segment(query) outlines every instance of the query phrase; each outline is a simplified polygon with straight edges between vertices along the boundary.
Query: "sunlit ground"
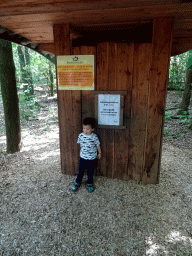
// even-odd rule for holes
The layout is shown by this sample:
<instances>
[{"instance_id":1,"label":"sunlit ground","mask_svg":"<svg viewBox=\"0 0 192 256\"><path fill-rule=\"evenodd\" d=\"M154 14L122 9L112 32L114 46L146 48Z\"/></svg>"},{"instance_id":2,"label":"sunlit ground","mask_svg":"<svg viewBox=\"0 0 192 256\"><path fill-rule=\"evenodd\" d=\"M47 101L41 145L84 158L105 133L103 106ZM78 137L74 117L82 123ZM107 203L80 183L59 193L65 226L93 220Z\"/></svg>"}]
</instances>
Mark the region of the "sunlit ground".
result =
<instances>
[{"instance_id":1,"label":"sunlit ground","mask_svg":"<svg viewBox=\"0 0 192 256\"><path fill-rule=\"evenodd\" d=\"M118 224L121 229L110 239L113 241L114 247L117 246L119 250L119 254L112 250L111 254L104 253L99 255L104 255L116 256L120 255L131 256L133 255L140 256L144 255L149 256L192 256L192 235L190 230L192 226L191 213L191 177L186 162L190 161L182 150L174 152L174 148L166 149L164 147L162 161L162 174L160 185L142 186L129 182L119 181L107 179L103 181L94 193L93 198L93 204L98 204L100 208L97 208L97 213L106 217L103 223L99 218L97 224L102 226L101 231L108 227L106 234L113 233L113 228L117 230ZM21 152L28 154L32 162L37 166L53 167L53 170L60 165L59 133L58 126L53 124L48 126L46 124L40 127L38 133L29 128L22 129L22 145ZM58 209L55 201L59 200L64 208L69 202L69 207L74 207L73 200L76 200L81 203L78 210L86 215L84 204L92 201L83 188L75 199L75 195L69 194L69 184L63 179L61 183L57 183L53 176L49 173L49 180L53 181L61 193L57 195L57 190L50 186L48 191L51 195L50 204L50 208ZM82 221L82 235L88 220L89 227L93 226L89 212L88 214L89 218L85 219L83 214ZM5 153L6 136L0 136L0 143ZM177 164L178 153L183 160ZM121 238L114 240L116 235L121 235ZM127 253L121 255L121 251L126 251ZM44 180L45 183L49 184L48 180ZM123 184L124 190L119 187ZM118 210L112 213L113 208ZM185 197L184 201L182 198L183 194ZM159 223L155 224L157 218ZM113 217L115 213L118 217ZM173 192L177 195L172 196ZM37 225L35 221L33 226ZM111 223L110 218L114 221ZM43 175L42 179L46 179ZM61 196L65 193L65 197ZM70 214L67 216L72 218ZM38 199L36 203L38 206ZM143 253L140 252L144 249Z\"/></svg>"},{"instance_id":2,"label":"sunlit ground","mask_svg":"<svg viewBox=\"0 0 192 256\"><path fill-rule=\"evenodd\" d=\"M1 136L0 139L0 145L2 145L2 146L6 144L6 136Z\"/></svg>"},{"instance_id":3,"label":"sunlit ground","mask_svg":"<svg viewBox=\"0 0 192 256\"><path fill-rule=\"evenodd\" d=\"M146 250L146 255L152 256L157 255L159 255L159 252L163 252L166 256L170 255L171 251L168 251L165 246L164 246L157 242L156 237L153 235L152 235L148 237L147 236L146 243L148 245L149 249ZM176 244L180 242L184 244L184 246L190 245L192 249L192 238L184 236L178 231L171 231L165 238L165 242L169 243Z\"/></svg>"},{"instance_id":4,"label":"sunlit ground","mask_svg":"<svg viewBox=\"0 0 192 256\"><path fill-rule=\"evenodd\" d=\"M39 136L31 135L30 134L28 131L26 131L22 133L22 147L21 151L23 152L26 151L35 150L39 150L44 147L45 148L47 144L56 143L56 141L58 145L58 133L56 132L47 132L45 136L45 134Z\"/></svg>"},{"instance_id":5,"label":"sunlit ground","mask_svg":"<svg viewBox=\"0 0 192 256\"><path fill-rule=\"evenodd\" d=\"M59 132L58 127L54 127L54 129L50 129L50 131L44 131L42 134L38 135L30 134L30 132L26 131L22 133L22 147L21 152L33 152L31 156L33 161L38 161L43 163L41 164L48 164L56 162L54 161L59 161L60 157L59 138Z\"/></svg>"},{"instance_id":6,"label":"sunlit ground","mask_svg":"<svg viewBox=\"0 0 192 256\"><path fill-rule=\"evenodd\" d=\"M187 216L184 216L186 210L181 209L178 213L180 202L174 201L166 202L167 197L165 197L165 193L171 193L171 187L176 185L177 176L171 181L172 185L168 185L170 177L163 176L163 183L158 186L153 185L151 186L138 186L129 184L130 189L130 196L133 200L133 204L129 205L127 209L123 208L124 219L128 215L136 217L131 217L132 220L127 219L127 230L123 235L127 238L123 239L123 236L119 245L119 251L127 249L127 256L137 255L156 256L162 255L169 256L192 256L192 236L184 234L182 224ZM59 134L58 127L49 131L45 131L41 134L35 134L26 130L22 131L22 142L23 144L21 152L28 152L31 159L37 165L41 165L48 166L52 165L54 170L55 164L60 164ZM170 152L170 157L168 160L170 167L174 168L172 161L175 162L173 156L178 157L175 153ZM155 218L162 223L162 227L157 225L158 228L153 233L152 231L156 225ZM106 223L108 223L109 228L113 229L113 225L117 226L116 220L112 225L106 217ZM139 254L131 253L140 250L145 247L145 253ZM2 136L0 139L0 143L5 143L6 137ZM171 213L169 216L169 209L165 209L163 205L169 205ZM171 214L176 214L174 220L171 220ZM168 197L169 200L178 200L175 196L173 199ZM112 188L107 192L109 193L114 192ZM113 252L109 255L116 256L115 252ZM83 195L81 195L81 201L84 202ZM148 232L146 232L147 224L152 226L148 226ZM185 247L187 250L190 254L185 253ZM167 186L167 184L170 190L166 192ZM121 225L121 218L119 218L119 225ZM135 222L135 226L131 226L129 225ZM180 184L181 188L185 189L182 184ZM163 187L165 187L165 191L161 191ZM146 194L142 200L142 194ZM142 208L141 205L143 199L148 201L143 201ZM174 176L178 174L173 171ZM146 214L144 208L148 209ZM113 215L108 214L108 218ZM189 221L189 225L191 225L192 221ZM99 254L102 255L108 255L110 254ZM119 196L117 192L117 198L119 198ZM150 196L146 196L149 192ZM184 219L180 219L182 215ZM149 222L147 222L147 218L149 218ZM160 233L162 228L162 236ZM122 256L126 254L118 254ZM102 197L102 194L97 196ZM112 203L114 198L111 198ZM116 214L121 214L121 211ZM176 229L177 224L179 228ZM132 249L128 247L131 245ZM175 190L179 193L178 189ZM176 206L175 210L172 209ZM54 180L53 178L49 177L49 178ZM117 199L116 201L121 202ZM142 240L144 240L142 245Z\"/></svg>"}]
</instances>

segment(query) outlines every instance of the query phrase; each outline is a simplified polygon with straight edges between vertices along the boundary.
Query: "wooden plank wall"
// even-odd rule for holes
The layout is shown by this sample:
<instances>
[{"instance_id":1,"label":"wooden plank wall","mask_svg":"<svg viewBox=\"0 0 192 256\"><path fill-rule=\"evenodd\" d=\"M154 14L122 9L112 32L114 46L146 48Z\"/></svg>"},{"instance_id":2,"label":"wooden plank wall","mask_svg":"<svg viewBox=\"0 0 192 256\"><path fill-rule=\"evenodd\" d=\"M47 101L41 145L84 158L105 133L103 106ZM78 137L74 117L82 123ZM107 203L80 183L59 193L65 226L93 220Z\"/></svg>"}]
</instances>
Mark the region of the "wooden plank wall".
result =
<instances>
[{"instance_id":1,"label":"wooden plank wall","mask_svg":"<svg viewBox=\"0 0 192 256\"><path fill-rule=\"evenodd\" d=\"M114 90L127 91L127 95L124 96L124 124L127 128L123 130L107 129L97 129L96 132L100 138L102 149L102 157L98 164L96 174L112 178L117 178L126 180L133 179L139 181L141 180L144 166L144 158L146 131L146 125L149 83L150 64L152 49L152 44L138 44L138 45L122 43L105 42L99 44L95 47L86 46L76 47L72 48L72 54L94 54L96 63L96 77L95 90L103 90L101 91ZM82 119L89 116L94 116L94 102L95 104L94 96L91 91L81 91L82 114L81 115Z\"/></svg>"},{"instance_id":2,"label":"wooden plank wall","mask_svg":"<svg viewBox=\"0 0 192 256\"><path fill-rule=\"evenodd\" d=\"M61 167L62 173L67 174L74 174L78 168L79 163L78 158L78 153L77 136L81 131L81 91L70 91L58 90L57 95L58 93L58 104L59 126L60 143L61 163ZM56 24L53 28L54 32L55 50L56 56L61 55L71 55L70 40L70 29L69 24Z\"/></svg>"},{"instance_id":3,"label":"wooden plank wall","mask_svg":"<svg viewBox=\"0 0 192 256\"><path fill-rule=\"evenodd\" d=\"M113 43L105 42L97 45L97 90L123 90L127 91L127 95L125 96L124 113L124 124L127 128L124 130L106 129L98 129L98 133L101 141L102 149L102 158L100 162L100 173L107 177L116 178L127 180L132 179L139 181L142 179L144 165L145 161L144 157L146 137L146 123L149 86L150 68L152 49L152 44L138 44L138 45L122 43Z\"/></svg>"},{"instance_id":4,"label":"wooden plank wall","mask_svg":"<svg viewBox=\"0 0 192 256\"><path fill-rule=\"evenodd\" d=\"M98 164L95 174L102 175L107 177L128 180L132 179L144 184L157 183L160 169L161 151L162 142L163 120L166 92L166 82L168 71L171 44L172 24L169 18L163 19L159 18L154 21L154 28L153 43L145 44L134 44L111 42L105 42L99 43L96 47L90 46L73 47L70 54L78 55L95 54L95 91L127 91L127 95L124 96L124 125L127 128L122 130L97 128L96 132L101 142L102 153L102 157ZM78 135L82 130L82 119L86 117L94 117L95 109L95 101L93 91L58 91L60 126L61 158L62 166L62 172L66 174L77 174L78 170L79 153L77 143L76 143ZM68 50L59 50L60 41L59 37L63 37L63 30L55 26L54 29L57 55L69 53L69 45L65 46Z\"/></svg>"},{"instance_id":5,"label":"wooden plank wall","mask_svg":"<svg viewBox=\"0 0 192 256\"><path fill-rule=\"evenodd\" d=\"M152 54L152 59L150 75L149 88L148 106L147 125L147 132L145 156L145 166L144 166L142 182L144 184L152 183L156 184L159 180L162 140L163 132L164 114L166 97L167 87L167 80L169 69L169 63L171 52L173 25L171 18L154 18L153 29Z\"/></svg>"},{"instance_id":6,"label":"wooden plank wall","mask_svg":"<svg viewBox=\"0 0 192 256\"><path fill-rule=\"evenodd\" d=\"M102 174L108 177L124 179L128 179L128 162L129 140L130 113L132 84L133 66L133 60L134 44L122 44L105 42L97 45L97 90L124 90L128 92L124 99L124 123L127 127L127 130L104 129L98 129L98 133L101 139L102 147L102 158L100 162L100 170Z\"/></svg>"},{"instance_id":7,"label":"wooden plank wall","mask_svg":"<svg viewBox=\"0 0 192 256\"><path fill-rule=\"evenodd\" d=\"M148 102L149 85L150 73L150 68L152 48L152 44L139 44L134 46L134 64L132 94L131 110L130 131L130 135L129 140L130 138L129 159L129 174L130 178L135 179L133 180L141 181L143 172L144 164L144 160L145 162L144 156L146 140L146 129Z\"/></svg>"}]
</instances>

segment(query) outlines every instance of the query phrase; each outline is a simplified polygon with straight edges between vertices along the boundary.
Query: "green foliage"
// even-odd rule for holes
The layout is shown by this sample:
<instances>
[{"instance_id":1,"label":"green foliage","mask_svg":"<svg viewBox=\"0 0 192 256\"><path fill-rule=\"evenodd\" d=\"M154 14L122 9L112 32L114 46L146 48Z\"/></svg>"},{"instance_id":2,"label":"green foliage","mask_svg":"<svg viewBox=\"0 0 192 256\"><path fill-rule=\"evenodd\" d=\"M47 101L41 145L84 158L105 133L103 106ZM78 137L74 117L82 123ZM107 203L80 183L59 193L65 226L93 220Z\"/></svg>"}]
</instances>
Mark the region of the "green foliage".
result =
<instances>
[{"instance_id":1,"label":"green foliage","mask_svg":"<svg viewBox=\"0 0 192 256\"><path fill-rule=\"evenodd\" d=\"M19 102L20 116L21 120L27 120L35 118L37 114L40 107L44 107L39 105L38 101L34 95L30 95L30 88L28 85L31 79L29 70L31 71L34 90L42 91L50 91L51 82L54 81L53 86L53 91L56 92L56 82L55 65L46 58L38 53L30 49L27 51L30 56L30 66L26 64L26 59L23 59L24 63L24 69L21 69L20 63L21 59L19 57L18 52L18 48L16 43L12 43L13 56L15 67L15 73L18 91ZM20 54L25 53L25 47L21 46ZM26 78L23 80L23 76Z\"/></svg>"},{"instance_id":2,"label":"green foliage","mask_svg":"<svg viewBox=\"0 0 192 256\"><path fill-rule=\"evenodd\" d=\"M170 115L170 113L167 109L165 112L165 116L164 119L167 120L171 120L172 119Z\"/></svg>"},{"instance_id":3,"label":"green foliage","mask_svg":"<svg viewBox=\"0 0 192 256\"><path fill-rule=\"evenodd\" d=\"M0 153L3 153L5 151L4 147L1 147L0 149Z\"/></svg>"},{"instance_id":4,"label":"green foliage","mask_svg":"<svg viewBox=\"0 0 192 256\"><path fill-rule=\"evenodd\" d=\"M184 90L185 81L186 77L186 67L189 54L189 52L185 52L185 53L175 56L171 57L170 61L169 74L168 89L171 90Z\"/></svg>"},{"instance_id":5,"label":"green foliage","mask_svg":"<svg viewBox=\"0 0 192 256\"><path fill-rule=\"evenodd\" d=\"M189 115L189 111L186 111L182 109L179 109L177 113L178 115L185 116Z\"/></svg>"},{"instance_id":6,"label":"green foliage","mask_svg":"<svg viewBox=\"0 0 192 256\"><path fill-rule=\"evenodd\" d=\"M164 127L164 134L163 132L164 136L175 137L181 137L185 135L186 134L177 131L173 132L169 132L168 129L168 127Z\"/></svg>"},{"instance_id":7,"label":"green foliage","mask_svg":"<svg viewBox=\"0 0 192 256\"><path fill-rule=\"evenodd\" d=\"M192 117L192 116L190 116L188 111L180 111L179 114L180 112L179 117L179 119L183 124L188 125L190 124L190 120Z\"/></svg>"},{"instance_id":8,"label":"green foliage","mask_svg":"<svg viewBox=\"0 0 192 256\"><path fill-rule=\"evenodd\" d=\"M26 65L24 68L25 70L24 75L29 74L29 70L31 70L34 89L41 88L43 88L43 90L50 91L51 78L50 77L50 66L51 68L51 73L53 74L54 86L54 92L56 92L56 82L55 65L46 58L38 53L30 49L28 49L28 50L30 57L30 63L31 67L30 67ZM20 66L19 57L18 55L17 44L13 43L12 44L14 61L16 70L16 76L17 86L22 89L24 85L22 82L22 72ZM29 81L31 77L27 77L26 76L25 81ZM20 46L23 47L25 46Z\"/></svg>"},{"instance_id":9,"label":"green foliage","mask_svg":"<svg viewBox=\"0 0 192 256\"><path fill-rule=\"evenodd\" d=\"M33 118L32 119L36 118L36 116L40 107L41 107L38 102L34 95L29 95L22 91L18 91L19 101L20 117L22 121L27 120L29 120L29 118Z\"/></svg>"}]
</instances>

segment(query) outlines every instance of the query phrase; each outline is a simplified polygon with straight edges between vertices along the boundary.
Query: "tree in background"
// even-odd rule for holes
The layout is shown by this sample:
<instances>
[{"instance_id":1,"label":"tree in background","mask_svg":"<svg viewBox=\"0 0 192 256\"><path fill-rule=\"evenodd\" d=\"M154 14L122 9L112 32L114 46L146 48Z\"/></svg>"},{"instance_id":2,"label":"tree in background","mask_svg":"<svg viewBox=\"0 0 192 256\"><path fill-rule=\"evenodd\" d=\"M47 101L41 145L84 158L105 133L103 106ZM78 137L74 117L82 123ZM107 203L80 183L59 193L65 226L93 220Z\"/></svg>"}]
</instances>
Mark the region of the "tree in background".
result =
<instances>
[{"instance_id":1,"label":"tree in background","mask_svg":"<svg viewBox=\"0 0 192 256\"><path fill-rule=\"evenodd\" d=\"M12 48L11 42L10 42L0 39L0 80L2 96L4 109L5 124L6 128L7 151L7 152L12 153L16 152L20 150L21 132L20 125L19 106L19 102L18 100L16 83L15 74L15 68L13 59Z\"/></svg>"},{"instance_id":2,"label":"tree in background","mask_svg":"<svg viewBox=\"0 0 192 256\"><path fill-rule=\"evenodd\" d=\"M171 57L170 62L169 74L168 89L171 90L182 90L184 89L185 77L186 67L189 53L187 52L185 52L185 53Z\"/></svg>"},{"instance_id":3,"label":"tree in background","mask_svg":"<svg viewBox=\"0 0 192 256\"><path fill-rule=\"evenodd\" d=\"M192 119L191 117L190 126L189 124L189 129L191 129L192 131Z\"/></svg>"},{"instance_id":4,"label":"tree in background","mask_svg":"<svg viewBox=\"0 0 192 256\"><path fill-rule=\"evenodd\" d=\"M25 89L27 89L27 93L30 95L33 95L34 93L33 81L32 76L31 70L30 59L30 55L29 50L26 46L25 48L25 52L26 68L26 74L28 87Z\"/></svg>"},{"instance_id":5,"label":"tree in background","mask_svg":"<svg viewBox=\"0 0 192 256\"><path fill-rule=\"evenodd\" d=\"M191 95L192 75L192 50L189 51L180 55L175 56L171 57L170 64L169 72L169 76L168 89L173 90L180 90L184 91L183 94L179 109L177 113L181 119L185 119L189 120L190 119L189 112L189 108ZM192 129L192 118L191 121L189 128Z\"/></svg>"},{"instance_id":6,"label":"tree in background","mask_svg":"<svg viewBox=\"0 0 192 256\"><path fill-rule=\"evenodd\" d=\"M26 47L20 46L22 45L17 45L17 49L20 69L20 79L18 79L23 85L23 90L26 95L32 95L34 94L34 90L32 76L30 62L30 58L29 49ZM13 47L13 44L12 45Z\"/></svg>"},{"instance_id":7,"label":"tree in background","mask_svg":"<svg viewBox=\"0 0 192 256\"><path fill-rule=\"evenodd\" d=\"M54 87L53 89L54 85L53 80L53 75L51 63L50 61L48 62L49 66L49 81L50 79L49 83L50 93L52 97L53 95L53 91Z\"/></svg>"},{"instance_id":8,"label":"tree in background","mask_svg":"<svg viewBox=\"0 0 192 256\"><path fill-rule=\"evenodd\" d=\"M16 76L18 84L18 85L24 81L24 84L29 83L29 85L31 80L33 84L33 90L41 89L43 88L46 92L48 88L48 90L51 95L53 95L53 92L56 91L56 85L55 81L56 77L55 72L55 64L53 63L45 57L34 51L30 49L23 46L20 46L14 43L12 43L14 59L16 70ZM24 70L28 71L28 66L30 69L30 73L23 72L22 65L20 64L25 63ZM22 49L19 56L18 52L18 47ZM24 61L20 59L22 53L24 57ZM22 79L21 80L22 76L22 72L26 78ZM30 60L30 65L29 63ZM53 89L52 87L53 84Z\"/></svg>"},{"instance_id":9,"label":"tree in background","mask_svg":"<svg viewBox=\"0 0 192 256\"><path fill-rule=\"evenodd\" d=\"M25 63L25 57L23 52L23 48L22 46L18 44L17 47L18 54L19 60L20 69L21 73L20 71L20 76L19 81L24 84L25 82L26 84L25 77L26 79L25 68L26 64Z\"/></svg>"},{"instance_id":10,"label":"tree in background","mask_svg":"<svg viewBox=\"0 0 192 256\"><path fill-rule=\"evenodd\" d=\"M180 114L184 113L189 114L189 107L191 95L192 79L192 50L189 52L187 64L186 70L187 68L186 74L186 78L184 92L182 98L182 100L180 106L180 111L179 109L178 114Z\"/></svg>"}]
</instances>

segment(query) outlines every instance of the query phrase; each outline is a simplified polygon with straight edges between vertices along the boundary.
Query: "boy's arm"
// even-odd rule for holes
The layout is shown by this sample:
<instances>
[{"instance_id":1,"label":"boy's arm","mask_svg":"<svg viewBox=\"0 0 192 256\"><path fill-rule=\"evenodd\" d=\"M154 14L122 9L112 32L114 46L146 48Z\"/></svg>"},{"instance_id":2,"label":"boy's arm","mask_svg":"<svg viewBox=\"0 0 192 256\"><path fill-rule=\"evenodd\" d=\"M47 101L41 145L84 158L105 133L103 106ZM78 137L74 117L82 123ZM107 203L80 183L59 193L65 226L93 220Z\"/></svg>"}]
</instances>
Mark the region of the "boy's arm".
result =
<instances>
[{"instance_id":1,"label":"boy's arm","mask_svg":"<svg viewBox=\"0 0 192 256\"><path fill-rule=\"evenodd\" d=\"M102 158L101 157L101 149L100 144L98 147L97 145L98 155L98 159Z\"/></svg>"}]
</instances>

